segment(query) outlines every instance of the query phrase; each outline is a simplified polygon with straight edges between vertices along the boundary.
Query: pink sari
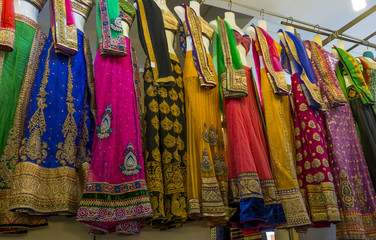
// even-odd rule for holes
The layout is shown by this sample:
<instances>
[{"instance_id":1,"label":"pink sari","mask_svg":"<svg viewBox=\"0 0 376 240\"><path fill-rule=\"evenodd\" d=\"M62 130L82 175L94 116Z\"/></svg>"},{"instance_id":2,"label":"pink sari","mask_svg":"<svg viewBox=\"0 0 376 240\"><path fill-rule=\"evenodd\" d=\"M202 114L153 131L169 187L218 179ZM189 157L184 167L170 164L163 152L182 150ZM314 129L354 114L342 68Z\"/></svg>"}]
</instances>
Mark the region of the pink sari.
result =
<instances>
[{"instance_id":1,"label":"pink sari","mask_svg":"<svg viewBox=\"0 0 376 240\"><path fill-rule=\"evenodd\" d=\"M128 38L126 38L127 48L130 54L124 57L106 56L101 56L99 50L94 64L96 96L98 111L95 136L93 143L92 161L88 175L87 183L78 212L78 220L96 229L106 233L119 232L134 234L139 234L141 218L152 216L152 210L145 180L144 163L142 152L141 136L138 115L137 91L138 77L138 68L133 47Z\"/></svg>"}]
</instances>

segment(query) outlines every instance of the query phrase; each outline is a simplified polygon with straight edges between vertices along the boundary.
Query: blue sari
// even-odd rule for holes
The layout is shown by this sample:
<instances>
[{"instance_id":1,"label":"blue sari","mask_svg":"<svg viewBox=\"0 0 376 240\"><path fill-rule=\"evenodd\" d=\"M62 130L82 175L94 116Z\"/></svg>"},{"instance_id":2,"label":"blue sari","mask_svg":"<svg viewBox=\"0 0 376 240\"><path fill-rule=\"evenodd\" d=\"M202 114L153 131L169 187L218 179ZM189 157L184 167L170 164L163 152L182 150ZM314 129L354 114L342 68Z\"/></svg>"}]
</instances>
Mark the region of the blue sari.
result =
<instances>
[{"instance_id":1,"label":"blue sari","mask_svg":"<svg viewBox=\"0 0 376 240\"><path fill-rule=\"evenodd\" d=\"M35 83L32 88L26 117L24 134L19 154L19 161L14 171L10 205L12 211L34 214L50 215L57 214L72 215L76 214L81 191L82 182L85 178L80 173L82 164L89 159L93 130L92 117L90 113L90 101L92 85L91 60L88 56L89 47L83 33L78 30L77 35L78 53L72 56L56 53L52 32L51 30L40 57L39 67L36 76Z\"/></svg>"}]
</instances>

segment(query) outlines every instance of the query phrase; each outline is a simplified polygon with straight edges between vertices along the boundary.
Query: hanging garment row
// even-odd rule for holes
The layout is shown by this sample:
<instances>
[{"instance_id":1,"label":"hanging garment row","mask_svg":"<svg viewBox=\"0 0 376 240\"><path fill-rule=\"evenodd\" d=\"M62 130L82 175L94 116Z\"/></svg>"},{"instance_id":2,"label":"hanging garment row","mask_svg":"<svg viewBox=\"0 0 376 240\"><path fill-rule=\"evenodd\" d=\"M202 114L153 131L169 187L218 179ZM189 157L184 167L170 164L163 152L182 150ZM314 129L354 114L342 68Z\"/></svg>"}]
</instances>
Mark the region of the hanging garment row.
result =
<instances>
[{"instance_id":1,"label":"hanging garment row","mask_svg":"<svg viewBox=\"0 0 376 240\"><path fill-rule=\"evenodd\" d=\"M304 41L289 31L279 30L280 45L267 33L266 24L247 28L248 35L236 25L234 12L226 12L224 20L218 18L209 23L200 16L200 4L194 1L175 7L176 17L168 8L165 1L137 0L133 6L127 0L98 0L96 7L98 47L93 67L88 40L83 30L94 3L81 0L51 0L51 27L49 35L45 36L36 22L38 13L46 2L34 0L21 1L3 0L2 14L6 20L1 21L0 138L0 233L17 233L47 225L47 217L55 215L77 216L78 221L88 226L90 234L120 233L138 235L143 224L164 230L179 227L188 221L204 219L206 225L215 228L213 239L259 239L260 232L276 228L305 231L310 227L327 227L336 223L337 239L372 239L376 237L376 203L374 187L376 183L376 109L374 102L376 95L376 63L371 55L356 58L337 46L329 54L316 42ZM142 80L140 75L134 47L129 37L129 31L137 17L139 40L147 57ZM173 45L177 35L185 61L183 70ZM246 57L252 49L255 79ZM285 74L291 75L291 87L287 84Z\"/></svg>"}]
</instances>

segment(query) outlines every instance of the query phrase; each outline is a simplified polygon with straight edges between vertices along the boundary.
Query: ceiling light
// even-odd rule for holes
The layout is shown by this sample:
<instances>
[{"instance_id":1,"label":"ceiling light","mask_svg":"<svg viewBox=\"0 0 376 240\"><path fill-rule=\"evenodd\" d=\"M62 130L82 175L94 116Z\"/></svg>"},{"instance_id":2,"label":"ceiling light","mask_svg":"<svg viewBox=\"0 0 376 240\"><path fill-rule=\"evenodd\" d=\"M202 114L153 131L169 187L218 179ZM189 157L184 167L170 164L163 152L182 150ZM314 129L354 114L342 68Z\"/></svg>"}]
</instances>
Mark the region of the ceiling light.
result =
<instances>
[{"instance_id":1,"label":"ceiling light","mask_svg":"<svg viewBox=\"0 0 376 240\"><path fill-rule=\"evenodd\" d=\"M354 11L359 11L363 9L367 6L366 1L367 0L351 0L352 2L352 4Z\"/></svg>"}]
</instances>

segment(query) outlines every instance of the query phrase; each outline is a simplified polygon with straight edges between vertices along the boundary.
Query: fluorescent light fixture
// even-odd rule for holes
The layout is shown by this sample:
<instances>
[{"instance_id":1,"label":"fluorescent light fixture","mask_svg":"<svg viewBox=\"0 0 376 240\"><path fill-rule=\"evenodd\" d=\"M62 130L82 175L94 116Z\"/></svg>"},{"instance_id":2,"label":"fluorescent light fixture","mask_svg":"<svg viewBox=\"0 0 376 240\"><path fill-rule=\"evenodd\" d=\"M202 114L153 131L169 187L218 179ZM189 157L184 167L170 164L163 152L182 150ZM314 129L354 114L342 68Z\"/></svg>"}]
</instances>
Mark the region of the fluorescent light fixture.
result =
<instances>
[{"instance_id":1,"label":"fluorescent light fixture","mask_svg":"<svg viewBox=\"0 0 376 240\"><path fill-rule=\"evenodd\" d=\"M351 0L352 2L352 4L354 11L359 11L363 9L367 6L366 0Z\"/></svg>"}]
</instances>

